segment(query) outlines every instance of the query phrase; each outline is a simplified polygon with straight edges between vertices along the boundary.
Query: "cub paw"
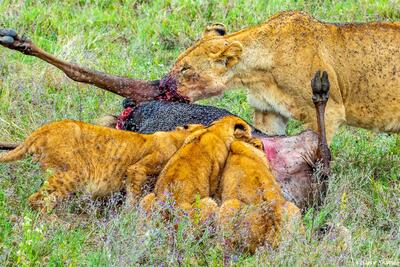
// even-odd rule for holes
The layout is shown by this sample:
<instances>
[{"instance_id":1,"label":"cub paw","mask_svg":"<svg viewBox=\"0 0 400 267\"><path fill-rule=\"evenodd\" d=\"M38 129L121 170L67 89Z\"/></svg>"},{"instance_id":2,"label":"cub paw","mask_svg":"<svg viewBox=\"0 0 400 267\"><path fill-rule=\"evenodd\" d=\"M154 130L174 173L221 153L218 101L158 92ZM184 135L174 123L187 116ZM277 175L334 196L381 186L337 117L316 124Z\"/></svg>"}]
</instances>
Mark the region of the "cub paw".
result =
<instances>
[{"instance_id":1,"label":"cub paw","mask_svg":"<svg viewBox=\"0 0 400 267\"><path fill-rule=\"evenodd\" d=\"M156 201L156 195L153 193L151 193L147 195L141 200L139 205L141 209L145 211L146 213L150 213L153 208Z\"/></svg>"},{"instance_id":2,"label":"cub paw","mask_svg":"<svg viewBox=\"0 0 400 267\"><path fill-rule=\"evenodd\" d=\"M324 70L321 77L321 71L318 70L311 81L312 92L313 94L312 98L314 103L325 103L328 101L329 95L330 84L327 72L325 71Z\"/></svg>"},{"instance_id":3,"label":"cub paw","mask_svg":"<svg viewBox=\"0 0 400 267\"><path fill-rule=\"evenodd\" d=\"M53 194L44 194L41 192L36 192L30 196L28 200L30 205L33 209L37 210L43 213L50 213L56 207L57 203L57 197Z\"/></svg>"}]
</instances>

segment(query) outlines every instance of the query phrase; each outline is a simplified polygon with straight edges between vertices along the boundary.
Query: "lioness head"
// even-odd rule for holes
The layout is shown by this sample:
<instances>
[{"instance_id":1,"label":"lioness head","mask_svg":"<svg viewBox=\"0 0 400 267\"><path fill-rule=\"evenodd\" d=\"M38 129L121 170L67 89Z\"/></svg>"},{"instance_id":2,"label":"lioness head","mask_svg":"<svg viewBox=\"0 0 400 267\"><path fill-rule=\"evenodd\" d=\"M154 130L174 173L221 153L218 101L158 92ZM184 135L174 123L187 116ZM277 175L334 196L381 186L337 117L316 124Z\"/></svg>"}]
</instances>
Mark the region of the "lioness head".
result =
<instances>
[{"instance_id":1,"label":"lioness head","mask_svg":"<svg viewBox=\"0 0 400 267\"><path fill-rule=\"evenodd\" d=\"M161 82L163 86L163 80L173 85L173 91L184 98L188 101L192 102L196 100L220 94L226 87L228 81L232 75L230 71L238 62L242 53L242 46L240 42L236 41L229 41L225 38L226 30L222 24L214 24L206 28L201 39L179 56L171 71Z\"/></svg>"}]
</instances>

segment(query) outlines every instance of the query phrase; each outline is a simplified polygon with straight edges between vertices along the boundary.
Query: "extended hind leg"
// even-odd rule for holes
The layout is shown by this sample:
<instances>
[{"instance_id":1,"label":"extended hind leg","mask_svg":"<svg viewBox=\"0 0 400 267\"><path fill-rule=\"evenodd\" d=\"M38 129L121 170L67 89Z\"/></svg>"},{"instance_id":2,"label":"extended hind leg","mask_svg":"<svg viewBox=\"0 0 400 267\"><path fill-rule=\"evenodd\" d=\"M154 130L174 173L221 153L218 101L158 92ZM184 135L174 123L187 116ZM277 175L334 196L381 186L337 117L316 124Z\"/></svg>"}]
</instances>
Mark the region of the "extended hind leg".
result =
<instances>
[{"instance_id":1,"label":"extended hind leg","mask_svg":"<svg viewBox=\"0 0 400 267\"><path fill-rule=\"evenodd\" d=\"M295 236L304 234L304 228L301 219L301 212L299 208L293 203L289 201L280 201L273 203L264 203L260 206L263 211L263 215L264 227L267 229L266 234L266 241L274 247L278 247L282 240L287 240Z\"/></svg>"},{"instance_id":2,"label":"extended hind leg","mask_svg":"<svg viewBox=\"0 0 400 267\"><path fill-rule=\"evenodd\" d=\"M154 206L154 204L156 200L156 195L153 193L149 193L151 194L147 194L140 202L140 205L139 205L143 211L144 210L146 213L150 213Z\"/></svg>"},{"instance_id":3,"label":"extended hind leg","mask_svg":"<svg viewBox=\"0 0 400 267\"><path fill-rule=\"evenodd\" d=\"M58 202L70 194L74 192L77 184L76 177L75 173L69 172L61 172L51 176L37 192L33 194L29 197L29 202L32 208L39 210L43 212L49 212L54 209Z\"/></svg>"},{"instance_id":4,"label":"extended hind leg","mask_svg":"<svg viewBox=\"0 0 400 267\"><path fill-rule=\"evenodd\" d=\"M240 200L236 199L230 199L228 200L223 202L218 211L217 222L218 227L224 232L225 232L230 235L234 233L235 226L237 222L238 216L238 215L243 204Z\"/></svg>"},{"instance_id":5,"label":"extended hind leg","mask_svg":"<svg viewBox=\"0 0 400 267\"><path fill-rule=\"evenodd\" d=\"M246 205L238 199L231 199L224 202L220 207L217 221L218 227L221 231L223 236L223 243L226 249L231 250L238 250L254 253L257 247L266 241L275 240L275 231L272 231L271 223L273 224L272 216L270 210L266 211L261 205Z\"/></svg>"},{"instance_id":6,"label":"extended hind leg","mask_svg":"<svg viewBox=\"0 0 400 267\"><path fill-rule=\"evenodd\" d=\"M240 200L236 199L230 199L223 202L218 211L217 218L217 227L221 233L222 243L224 247L224 251L228 252L235 249L239 244L240 237L240 233L236 233L235 229L238 229L238 225L240 224L239 220L239 214L243 204Z\"/></svg>"},{"instance_id":7,"label":"extended hind leg","mask_svg":"<svg viewBox=\"0 0 400 267\"><path fill-rule=\"evenodd\" d=\"M282 206L281 207L281 214L282 218L281 227L283 234L293 234L297 231L299 231L302 235L304 232L304 226L302 225L301 218L301 210L293 203L289 201L285 201L284 205Z\"/></svg>"}]
</instances>

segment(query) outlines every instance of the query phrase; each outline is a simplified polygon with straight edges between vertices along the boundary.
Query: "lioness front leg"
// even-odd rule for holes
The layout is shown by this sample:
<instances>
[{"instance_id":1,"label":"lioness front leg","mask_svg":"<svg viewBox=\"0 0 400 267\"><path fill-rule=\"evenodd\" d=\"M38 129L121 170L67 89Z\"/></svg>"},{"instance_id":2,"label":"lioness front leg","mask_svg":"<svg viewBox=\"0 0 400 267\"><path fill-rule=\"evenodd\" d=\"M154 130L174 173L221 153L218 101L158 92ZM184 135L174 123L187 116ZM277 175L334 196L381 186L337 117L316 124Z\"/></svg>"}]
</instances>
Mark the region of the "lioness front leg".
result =
<instances>
[{"instance_id":1,"label":"lioness front leg","mask_svg":"<svg viewBox=\"0 0 400 267\"><path fill-rule=\"evenodd\" d=\"M288 119L279 114L274 112L266 111L255 110L254 117L254 126L261 131L270 135L285 135L286 131L286 127L288 122Z\"/></svg>"}]
</instances>

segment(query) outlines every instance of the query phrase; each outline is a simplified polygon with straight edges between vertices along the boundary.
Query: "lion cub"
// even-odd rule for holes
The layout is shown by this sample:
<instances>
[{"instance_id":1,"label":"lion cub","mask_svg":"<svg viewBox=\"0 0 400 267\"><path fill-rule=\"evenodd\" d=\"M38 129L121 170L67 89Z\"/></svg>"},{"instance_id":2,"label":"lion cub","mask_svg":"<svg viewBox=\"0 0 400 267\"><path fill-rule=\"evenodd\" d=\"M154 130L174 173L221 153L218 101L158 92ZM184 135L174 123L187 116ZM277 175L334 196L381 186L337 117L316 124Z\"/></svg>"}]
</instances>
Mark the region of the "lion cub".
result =
<instances>
[{"instance_id":1,"label":"lion cub","mask_svg":"<svg viewBox=\"0 0 400 267\"><path fill-rule=\"evenodd\" d=\"M169 161L161 172L155 187L154 193L149 194L141 201L142 207L146 210L150 210L155 200L164 200L167 196L171 196L176 203L178 207L190 213L195 208L200 208L200 221L205 219L217 210L217 205L212 198L216 193L219 186L219 179L226 161L231 143L237 138L249 139L251 136L251 129L249 125L239 118L231 116L227 116L215 122L206 128L195 132L187 137L184 144ZM196 198L200 198L200 202L196 204Z\"/></svg>"},{"instance_id":2,"label":"lion cub","mask_svg":"<svg viewBox=\"0 0 400 267\"><path fill-rule=\"evenodd\" d=\"M147 135L107 128L70 120L64 120L45 125L34 132L20 145L15 149L0 156L0 162L8 162L18 160L27 154L33 154L40 163L43 169L50 169L53 173L39 190L30 197L29 201L32 207L46 211L52 210L59 200L74 192L85 190L94 197L103 197L126 188L129 201L133 202L135 197L140 194L142 185L145 181L148 175L157 175L169 159L181 146L188 135L196 130L203 129L203 125L192 125L181 127L177 127L175 131L167 132L159 132Z\"/></svg>"},{"instance_id":3,"label":"lion cub","mask_svg":"<svg viewBox=\"0 0 400 267\"><path fill-rule=\"evenodd\" d=\"M272 174L265 156L263 149L262 141L253 137L249 143L242 141L234 141L231 145L230 152L221 179L221 196L222 204L218 212L217 221L220 228L232 236L226 238L229 242L224 242L239 246L245 250L252 252L260 245L266 242L273 246L278 246L280 239L280 235L283 230L293 231L294 221L301 219L301 213L298 207L291 202L285 200L282 194L280 186L276 181Z\"/></svg>"}]
</instances>

